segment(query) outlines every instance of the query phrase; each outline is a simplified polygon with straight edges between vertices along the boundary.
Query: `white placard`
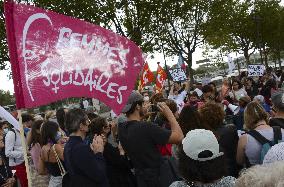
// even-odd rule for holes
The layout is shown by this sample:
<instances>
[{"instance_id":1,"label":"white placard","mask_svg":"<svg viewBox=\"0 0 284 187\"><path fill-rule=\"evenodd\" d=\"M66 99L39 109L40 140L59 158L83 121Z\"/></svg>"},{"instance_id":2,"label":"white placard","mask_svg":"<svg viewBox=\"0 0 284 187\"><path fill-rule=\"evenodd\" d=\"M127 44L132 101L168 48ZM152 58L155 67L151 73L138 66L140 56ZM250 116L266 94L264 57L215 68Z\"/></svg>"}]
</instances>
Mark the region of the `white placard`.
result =
<instances>
[{"instance_id":1,"label":"white placard","mask_svg":"<svg viewBox=\"0 0 284 187\"><path fill-rule=\"evenodd\" d=\"M263 65L248 65L248 76L263 76L265 70L265 66Z\"/></svg>"},{"instance_id":2,"label":"white placard","mask_svg":"<svg viewBox=\"0 0 284 187\"><path fill-rule=\"evenodd\" d=\"M174 69L170 69L169 71L171 75L171 78L172 76L174 82L176 82L185 81L187 78L185 72L180 68L176 68Z\"/></svg>"}]
</instances>

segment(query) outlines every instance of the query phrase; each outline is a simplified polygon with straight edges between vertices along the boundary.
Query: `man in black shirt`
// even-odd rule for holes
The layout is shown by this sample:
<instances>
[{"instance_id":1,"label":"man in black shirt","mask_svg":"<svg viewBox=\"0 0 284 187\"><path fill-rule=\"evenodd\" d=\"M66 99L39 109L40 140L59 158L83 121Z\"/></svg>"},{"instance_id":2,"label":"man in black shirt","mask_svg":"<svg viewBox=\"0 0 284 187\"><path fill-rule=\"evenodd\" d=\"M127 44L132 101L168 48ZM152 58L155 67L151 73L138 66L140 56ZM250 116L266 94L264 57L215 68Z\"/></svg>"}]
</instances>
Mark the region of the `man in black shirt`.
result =
<instances>
[{"instance_id":1,"label":"man in black shirt","mask_svg":"<svg viewBox=\"0 0 284 187\"><path fill-rule=\"evenodd\" d=\"M165 103L158 103L157 107L158 107L160 111L167 119L171 127L171 131L160 127L149 122L141 121L147 110L146 106L144 105L143 96L138 93L133 91L130 96L127 103L122 112L126 114L127 118L127 122L119 125L118 131L119 139L124 149L132 162L134 167L137 180L138 186L160 186L159 176L159 172L162 160L162 157L157 147L159 145L164 145L168 143L177 144L181 142L184 137L182 131L173 114L169 108Z\"/></svg>"}]
</instances>

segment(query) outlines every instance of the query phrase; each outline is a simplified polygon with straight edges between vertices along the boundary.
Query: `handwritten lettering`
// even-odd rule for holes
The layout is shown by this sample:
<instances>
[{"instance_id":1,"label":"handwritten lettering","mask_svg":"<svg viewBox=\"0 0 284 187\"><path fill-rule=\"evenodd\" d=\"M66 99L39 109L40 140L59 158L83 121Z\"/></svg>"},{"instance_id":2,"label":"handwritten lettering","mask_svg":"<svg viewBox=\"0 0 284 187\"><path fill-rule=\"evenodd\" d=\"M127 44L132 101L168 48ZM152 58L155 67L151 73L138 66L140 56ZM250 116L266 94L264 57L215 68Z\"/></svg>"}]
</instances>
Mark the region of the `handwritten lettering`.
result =
<instances>
[{"instance_id":1,"label":"handwritten lettering","mask_svg":"<svg viewBox=\"0 0 284 187\"><path fill-rule=\"evenodd\" d=\"M126 85L121 86L117 83L113 82L110 82L110 75L107 71L100 74L96 74L92 66L87 69L82 70L82 69L78 64L74 66L74 71L70 71L71 67L70 66L68 72L63 64L59 70L54 67L52 67L50 62L47 60L41 64L41 73L44 77L43 82L46 87L52 86L52 89L56 95L62 87L68 85L83 86L88 86L91 93L95 88L95 90L105 94L108 98L112 99L116 99L117 103L120 104L122 103L123 96L123 91L128 90ZM69 80L64 80L64 76L68 77L69 74Z\"/></svg>"}]
</instances>

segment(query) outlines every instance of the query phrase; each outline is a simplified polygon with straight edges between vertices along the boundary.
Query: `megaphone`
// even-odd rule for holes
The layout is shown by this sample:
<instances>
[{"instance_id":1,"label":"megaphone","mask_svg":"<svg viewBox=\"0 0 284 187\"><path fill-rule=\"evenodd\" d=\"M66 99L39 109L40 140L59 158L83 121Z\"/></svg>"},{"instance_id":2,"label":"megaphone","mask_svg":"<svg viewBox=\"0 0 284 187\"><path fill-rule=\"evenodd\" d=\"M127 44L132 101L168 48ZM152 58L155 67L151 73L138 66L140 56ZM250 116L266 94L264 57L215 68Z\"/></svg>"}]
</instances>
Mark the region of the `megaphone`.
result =
<instances>
[{"instance_id":1,"label":"megaphone","mask_svg":"<svg viewBox=\"0 0 284 187\"><path fill-rule=\"evenodd\" d=\"M239 112L240 108L241 107L231 104L229 104L228 107L233 113L235 115Z\"/></svg>"}]
</instances>

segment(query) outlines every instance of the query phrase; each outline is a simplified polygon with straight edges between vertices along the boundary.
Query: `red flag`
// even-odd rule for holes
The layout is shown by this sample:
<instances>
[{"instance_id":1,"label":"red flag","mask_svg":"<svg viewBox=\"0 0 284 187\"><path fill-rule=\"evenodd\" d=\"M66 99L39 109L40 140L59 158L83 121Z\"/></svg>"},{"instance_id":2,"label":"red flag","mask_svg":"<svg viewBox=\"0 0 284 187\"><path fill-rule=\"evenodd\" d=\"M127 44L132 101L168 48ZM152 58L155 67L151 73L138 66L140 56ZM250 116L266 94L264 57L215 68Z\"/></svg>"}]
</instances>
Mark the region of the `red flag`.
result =
<instances>
[{"instance_id":1,"label":"red flag","mask_svg":"<svg viewBox=\"0 0 284 187\"><path fill-rule=\"evenodd\" d=\"M145 87L147 84L154 81L154 74L152 72L149 68L148 63L146 62L143 69L141 76L141 88Z\"/></svg>"},{"instance_id":2,"label":"red flag","mask_svg":"<svg viewBox=\"0 0 284 187\"><path fill-rule=\"evenodd\" d=\"M156 92L158 92L158 93L162 91L163 86L167 77L167 75L165 71L163 69L159 64L158 62L157 74L156 81Z\"/></svg>"},{"instance_id":3,"label":"red flag","mask_svg":"<svg viewBox=\"0 0 284 187\"><path fill-rule=\"evenodd\" d=\"M17 108L27 108L34 107L46 104L69 97L84 97L97 98L112 108L115 113L119 113L126 103L134 87L137 75L141 69L143 63L142 52L133 42L111 31L90 23L84 21L32 6L7 2L5 4L5 15L7 35L15 90Z\"/></svg>"}]
</instances>

